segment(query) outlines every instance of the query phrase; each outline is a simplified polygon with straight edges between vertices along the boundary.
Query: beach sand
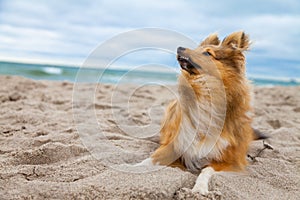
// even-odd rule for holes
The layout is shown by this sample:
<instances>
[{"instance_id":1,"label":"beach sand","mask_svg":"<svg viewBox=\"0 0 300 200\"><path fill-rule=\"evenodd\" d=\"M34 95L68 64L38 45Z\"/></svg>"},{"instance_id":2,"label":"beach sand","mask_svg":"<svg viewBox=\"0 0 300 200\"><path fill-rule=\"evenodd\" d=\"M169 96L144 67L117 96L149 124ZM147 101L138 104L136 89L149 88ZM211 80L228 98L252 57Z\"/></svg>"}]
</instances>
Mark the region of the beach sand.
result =
<instances>
[{"instance_id":1,"label":"beach sand","mask_svg":"<svg viewBox=\"0 0 300 200\"><path fill-rule=\"evenodd\" d=\"M258 154L263 147L262 141L256 141L252 143L249 153L252 156L258 155L253 162L249 157L249 165L245 174L218 174L213 176L209 184L210 194L206 197L191 194L191 190L197 176L179 169L166 167L150 172L138 173L128 172L125 167L118 170L117 166L123 163L137 163L148 157L158 146L158 137L159 124L166 106L170 100L176 98L176 86L160 86L156 85L140 86L125 84L119 84L117 88L112 85L104 84L97 86L90 84L85 84L78 88L73 97L73 84L66 82L36 81L20 77L6 76L0 76L0 199L256 199L300 199L300 87L256 87L254 91L255 97L255 117L253 126L272 136L265 142L275 149L266 149ZM80 96L85 97L90 91L94 92L93 103L89 104L83 101Z\"/></svg>"}]
</instances>

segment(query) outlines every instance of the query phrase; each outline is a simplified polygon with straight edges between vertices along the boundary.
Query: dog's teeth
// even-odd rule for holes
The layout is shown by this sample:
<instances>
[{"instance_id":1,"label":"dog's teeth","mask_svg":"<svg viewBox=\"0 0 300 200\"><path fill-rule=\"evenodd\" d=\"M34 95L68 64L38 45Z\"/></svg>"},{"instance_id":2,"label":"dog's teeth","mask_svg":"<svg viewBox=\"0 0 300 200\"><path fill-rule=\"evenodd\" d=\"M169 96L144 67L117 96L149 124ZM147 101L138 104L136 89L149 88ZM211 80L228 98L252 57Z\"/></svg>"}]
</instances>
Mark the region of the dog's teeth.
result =
<instances>
[{"instance_id":1,"label":"dog's teeth","mask_svg":"<svg viewBox=\"0 0 300 200\"><path fill-rule=\"evenodd\" d=\"M182 56L183 59L187 60L189 58Z\"/></svg>"}]
</instances>

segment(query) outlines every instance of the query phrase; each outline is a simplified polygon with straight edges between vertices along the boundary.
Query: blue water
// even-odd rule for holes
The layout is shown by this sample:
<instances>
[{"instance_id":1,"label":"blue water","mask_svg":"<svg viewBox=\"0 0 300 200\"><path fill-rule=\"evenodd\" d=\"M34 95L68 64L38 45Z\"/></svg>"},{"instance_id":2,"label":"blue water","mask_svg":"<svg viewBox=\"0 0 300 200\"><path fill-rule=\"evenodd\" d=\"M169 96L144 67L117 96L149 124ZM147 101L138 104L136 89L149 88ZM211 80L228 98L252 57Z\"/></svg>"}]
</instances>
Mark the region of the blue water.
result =
<instances>
[{"instance_id":1,"label":"blue water","mask_svg":"<svg viewBox=\"0 0 300 200\"><path fill-rule=\"evenodd\" d=\"M100 69L82 68L80 70L80 77L81 78L77 79L78 67L64 66L52 65L30 64L18 63L4 62L0 62L0 74L7 75L18 75L37 80L54 80L76 82L74 81L87 82L116 83L120 82L133 83L155 83L176 84L177 78L177 74L175 73L158 72L148 71L134 71L122 70L108 69L104 70ZM264 78L252 77L248 77L252 80L255 85L266 85L270 86L274 85L291 86L300 85L299 80L291 79L287 78L281 79L277 78Z\"/></svg>"}]
</instances>

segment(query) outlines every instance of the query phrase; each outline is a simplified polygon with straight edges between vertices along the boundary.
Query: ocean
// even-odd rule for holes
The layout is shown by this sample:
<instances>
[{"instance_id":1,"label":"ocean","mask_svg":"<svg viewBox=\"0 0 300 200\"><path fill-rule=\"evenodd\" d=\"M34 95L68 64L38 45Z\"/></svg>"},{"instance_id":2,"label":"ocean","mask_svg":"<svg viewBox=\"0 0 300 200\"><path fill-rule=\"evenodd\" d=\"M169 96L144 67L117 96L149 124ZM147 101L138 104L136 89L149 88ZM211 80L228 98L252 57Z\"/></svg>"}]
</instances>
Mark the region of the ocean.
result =
<instances>
[{"instance_id":1,"label":"ocean","mask_svg":"<svg viewBox=\"0 0 300 200\"><path fill-rule=\"evenodd\" d=\"M116 84L120 82L125 83L156 84L176 84L178 74L174 73L153 71L132 70L104 69L83 68L68 66L50 65L38 64L34 64L6 62L0 62L0 74L5 75L16 75L25 77L37 80L46 80L78 82L92 82L109 83ZM300 85L300 81L298 79L288 78L274 78L254 77L250 75L249 78L255 85L260 86L273 86L277 85L286 86L291 86ZM78 79L78 72L80 72L80 75Z\"/></svg>"}]
</instances>

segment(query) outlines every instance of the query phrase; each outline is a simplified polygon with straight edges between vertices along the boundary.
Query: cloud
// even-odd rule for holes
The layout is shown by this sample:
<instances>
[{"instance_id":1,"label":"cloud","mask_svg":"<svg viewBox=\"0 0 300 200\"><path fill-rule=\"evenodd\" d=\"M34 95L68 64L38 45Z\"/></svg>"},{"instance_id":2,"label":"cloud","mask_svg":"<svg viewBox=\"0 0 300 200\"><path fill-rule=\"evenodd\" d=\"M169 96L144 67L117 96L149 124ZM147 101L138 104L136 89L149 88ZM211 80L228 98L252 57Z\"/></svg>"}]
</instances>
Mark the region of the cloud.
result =
<instances>
[{"instance_id":1,"label":"cloud","mask_svg":"<svg viewBox=\"0 0 300 200\"><path fill-rule=\"evenodd\" d=\"M225 1L191 1L171 0L161 1L157 0L147 1L132 0L124 1L41 1L34 0L28 1L17 1L1 0L0 5L0 52L1 58L35 60L49 62L65 62L81 64L97 46L116 35L136 28L153 27L164 28L177 31L193 39L198 42L210 33L218 31L222 38L230 32L243 29L250 35L253 42L252 52L248 54L248 62L251 67L266 65L270 67L280 60L284 62L282 64L294 69L300 62L299 53L300 37L300 17L299 12L300 2L296 0L283 1L279 0L253 1L248 0L243 2L231 0ZM158 42L162 46L173 43L174 48L180 45L180 40L145 35L138 38L151 42ZM107 50L112 51L134 47L129 45L136 45L129 42L125 40ZM138 60L149 62L155 60L147 53L139 55ZM122 59L129 65L138 59ZM170 60L167 56L166 60Z\"/></svg>"}]
</instances>

